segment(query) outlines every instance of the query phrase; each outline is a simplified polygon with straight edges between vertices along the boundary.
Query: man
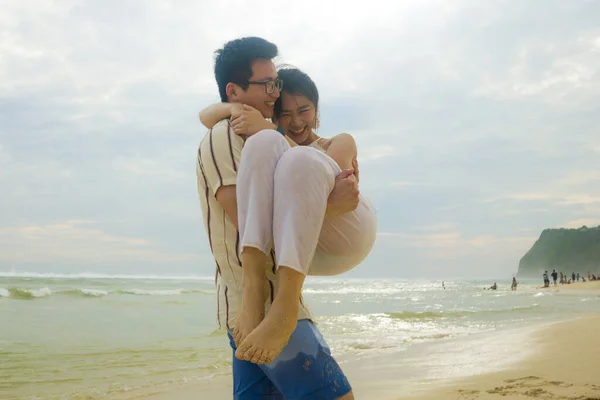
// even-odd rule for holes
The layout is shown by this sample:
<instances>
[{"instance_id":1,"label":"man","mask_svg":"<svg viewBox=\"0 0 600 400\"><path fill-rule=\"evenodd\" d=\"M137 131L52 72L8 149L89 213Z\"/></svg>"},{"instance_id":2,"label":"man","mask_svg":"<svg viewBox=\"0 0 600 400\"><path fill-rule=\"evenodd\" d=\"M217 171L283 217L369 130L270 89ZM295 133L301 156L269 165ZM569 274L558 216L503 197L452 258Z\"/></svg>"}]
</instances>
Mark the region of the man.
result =
<instances>
[{"instance_id":1,"label":"man","mask_svg":"<svg viewBox=\"0 0 600 400\"><path fill-rule=\"evenodd\" d=\"M233 132L227 120L223 120L213 127L202 140L198 154L197 170L198 188L205 226L216 265L217 311L219 327L228 331L231 346L235 355L236 345L231 335L242 312L242 268L244 253L240 257L236 189L236 182L240 158L244 140ZM302 399L306 398L335 399L354 399L348 382L321 335L311 321L313 317L300 296L298 318L299 324L283 351L272 363L258 365L233 357L233 391L235 399L282 399L287 398ZM216 52L215 75L222 101L246 104L260 111L265 118L271 118L281 85L272 59L278 55L277 46L260 38L250 37L231 41ZM327 204L327 213L336 214L352 211L358 203L358 198L355 180L347 179L351 172L346 171L337 178ZM264 262L267 273L262 289L268 296L264 307L267 311L279 286L279 278L275 271L275 255L271 252ZM312 358L303 357L310 354Z\"/></svg>"},{"instance_id":2,"label":"man","mask_svg":"<svg viewBox=\"0 0 600 400\"><path fill-rule=\"evenodd\" d=\"M553 279L553 285L556 286L557 286L558 274L554 268L553 271L551 275Z\"/></svg>"},{"instance_id":3,"label":"man","mask_svg":"<svg viewBox=\"0 0 600 400\"><path fill-rule=\"evenodd\" d=\"M549 287L549 282L548 271L545 271L543 274L544 287Z\"/></svg>"}]
</instances>

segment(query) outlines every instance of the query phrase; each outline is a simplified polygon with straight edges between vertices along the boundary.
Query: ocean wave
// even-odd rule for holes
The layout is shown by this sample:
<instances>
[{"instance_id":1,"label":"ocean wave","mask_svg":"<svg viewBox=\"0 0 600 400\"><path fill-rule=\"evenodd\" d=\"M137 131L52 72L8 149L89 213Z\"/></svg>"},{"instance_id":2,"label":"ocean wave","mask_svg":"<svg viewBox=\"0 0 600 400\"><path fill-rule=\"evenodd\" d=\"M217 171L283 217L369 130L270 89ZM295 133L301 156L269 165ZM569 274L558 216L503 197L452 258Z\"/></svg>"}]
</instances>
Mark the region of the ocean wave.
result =
<instances>
[{"instance_id":1,"label":"ocean wave","mask_svg":"<svg viewBox=\"0 0 600 400\"><path fill-rule=\"evenodd\" d=\"M108 291L96 289L89 289L84 288L80 289L68 290L57 292L57 294L69 295L73 296L94 297L100 297L108 295L109 293Z\"/></svg>"},{"instance_id":2,"label":"ocean wave","mask_svg":"<svg viewBox=\"0 0 600 400\"><path fill-rule=\"evenodd\" d=\"M119 291L120 293L125 294L136 295L159 296L167 296L180 295L184 293L184 289L175 289L157 290L133 289L124 289Z\"/></svg>"},{"instance_id":3,"label":"ocean wave","mask_svg":"<svg viewBox=\"0 0 600 400\"><path fill-rule=\"evenodd\" d=\"M535 303L529 306L515 307L495 310L485 309L474 311L441 312L433 312L429 311L425 312L412 312L408 311L394 312L389 312L382 314L375 314L372 316L382 316L393 319L402 320L427 320L443 318L458 318L477 315L475 314L499 314L503 313L526 312L534 310L538 308L539 304Z\"/></svg>"},{"instance_id":4,"label":"ocean wave","mask_svg":"<svg viewBox=\"0 0 600 400\"><path fill-rule=\"evenodd\" d=\"M202 290L190 289L172 289L154 290L140 289L134 288L132 289L125 289L119 290L119 293L124 294L133 295L156 296L171 296L187 294L213 294L210 292Z\"/></svg>"},{"instance_id":5,"label":"ocean wave","mask_svg":"<svg viewBox=\"0 0 600 400\"><path fill-rule=\"evenodd\" d=\"M402 312L397 312L385 313L384 315L391 319L408 320L422 320L453 317L459 317L471 314L468 312L414 312L404 311Z\"/></svg>"},{"instance_id":6,"label":"ocean wave","mask_svg":"<svg viewBox=\"0 0 600 400\"><path fill-rule=\"evenodd\" d=\"M371 287L345 287L341 288L321 289L308 288L303 290L303 294L380 294L394 294L403 292L407 292L407 289L403 287L387 287L383 288Z\"/></svg>"},{"instance_id":7,"label":"ocean wave","mask_svg":"<svg viewBox=\"0 0 600 400\"><path fill-rule=\"evenodd\" d=\"M55 273L44 273L28 272L0 271L0 278L17 278L50 279L115 279L150 280L160 280L207 281L214 281L214 276L186 276L188 275L176 276L150 275L118 275L94 273L89 272L73 274Z\"/></svg>"},{"instance_id":8,"label":"ocean wave","mask_svg":"<svg viewBox=\"0 0 600 400\"><path fill-rule=\"evenodd\" d=\"M49 288L45 287L43 288L35 289L13 288L8 288L9 297L15 299L31 300L33 299L46 297L52 295L53 293Z\"/></svg>"},{"instance_id":9,"label":"ocean wave","mask_svg":"<svg viewBox=\"0 0 600 400\"><path fill-rule=\"evenodd\" d=\"M21 300L33 300L57 295L66 296L92 298L98 298L114 294L119 295L134 295L157 296L172 296L188 294L213 294L210 292L201 290L173 289L155 290L131 289L127 289L115 291L110 291L98 289L81 288L77 289L57 290L53 291L48 287L34 289L28 288L17 288L13 287L8 289L0 288L0 297Z\"/></svg>"}]
</instances>

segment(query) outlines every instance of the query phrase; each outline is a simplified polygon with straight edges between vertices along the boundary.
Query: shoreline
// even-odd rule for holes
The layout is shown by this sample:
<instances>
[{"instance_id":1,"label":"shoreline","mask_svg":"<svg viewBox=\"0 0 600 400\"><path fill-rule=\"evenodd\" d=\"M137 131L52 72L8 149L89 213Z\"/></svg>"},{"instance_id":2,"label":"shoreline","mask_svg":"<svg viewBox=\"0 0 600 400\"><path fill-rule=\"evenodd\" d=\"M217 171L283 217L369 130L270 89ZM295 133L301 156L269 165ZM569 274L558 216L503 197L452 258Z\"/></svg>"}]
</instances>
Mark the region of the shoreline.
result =
<instances>
[{"instance_id":1,"label":"shoreline","mask_svg":"<svg viewBox=\"0 0 600 400\"><path fill-rule=\"evenodd\" d=\"M454 399L494 399L500 397L521 399L534 398L555 399L544 394L557 392L568 397L555 397L562 400L600 400L600 382L593 386L600 368L600 337L594 337L594 332L600 332L600 314L559 321L541 321L525 326L508 328L461 337L414 344L406 350L353 358L339 357L338 360L350 381L357 399L376 398L382 400L410 399L415 400ZM231 373L220 373L200 381L167 388L125 393L113 399L189 400L200 398L231 399ZM569 397L563 393L585 394L589 397ZM592 351L582 350L588 342ZM524 396L518 391L531 393Z\"/></svg>"}]
</instances>

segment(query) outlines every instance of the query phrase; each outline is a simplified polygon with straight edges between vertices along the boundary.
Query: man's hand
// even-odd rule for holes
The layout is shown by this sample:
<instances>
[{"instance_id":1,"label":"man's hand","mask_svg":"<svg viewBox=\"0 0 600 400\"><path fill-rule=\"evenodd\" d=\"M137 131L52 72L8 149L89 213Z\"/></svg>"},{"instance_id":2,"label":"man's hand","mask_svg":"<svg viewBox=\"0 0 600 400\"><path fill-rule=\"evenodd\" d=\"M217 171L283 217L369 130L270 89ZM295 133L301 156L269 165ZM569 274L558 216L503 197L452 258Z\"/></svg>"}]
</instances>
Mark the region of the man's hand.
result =
<instances>
[{"instance_id":1,"label":"man's hand","mask_svg":"<svg viewBox=\"0 0 600 400\"><path fill-rule=\"evenodd\" d=\"M248 105L243 105L241 110L232 110L231 126L236 134L243 136L250 136L264 129L275 129L277 126L266 120L260 112L254 108Z\"/></svg>"},{"instance_id":2,"label":"man's hand","mask_svg":"<svg viewBox=\"0 0 600 400\"><path fill-rule=\"evenodd\" d=\"M358 205L359 201L359 196L358 181L352 168L341 172L336 179L335 185L333 190L330 194L328 200L326 214L328 216L335 216L354 211Z\"/></svg>"},{"instance_id":3,"label":"man's hand","mask_svg":"<svg viewBox=\"0 0 600 400\"><path fill-rule=\"evenodd\" d=\"M356 157L355 156L352 160L352 166L354 170L354 176L356 177L356 181L359 182L359 170L358 161Z\"/></svg>"}]
</instances>

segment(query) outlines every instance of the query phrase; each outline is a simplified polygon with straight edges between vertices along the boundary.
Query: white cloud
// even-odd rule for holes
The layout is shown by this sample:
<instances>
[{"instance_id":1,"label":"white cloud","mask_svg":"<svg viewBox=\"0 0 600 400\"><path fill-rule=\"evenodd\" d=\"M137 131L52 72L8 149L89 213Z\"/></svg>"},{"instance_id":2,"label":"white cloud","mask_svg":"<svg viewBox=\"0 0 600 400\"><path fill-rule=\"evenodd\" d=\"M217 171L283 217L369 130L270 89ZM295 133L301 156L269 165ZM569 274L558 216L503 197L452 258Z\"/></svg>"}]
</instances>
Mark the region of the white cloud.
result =
<instances>
[{"instance_id":1,"label":"white cloud","mask_svg":"<svg viewBox=\"0 0 600 400\"><path fill-rule=\"evenodd\" d=\"M595 17L600 11L595 2L419 1L373 1L368 4L311 0L290 3L281 9L266 1L129 1L127 13L117 12L123 5L115 1L96 2L39 0L35 2L8 0L0 15L0 139L1 229L0 250L0 262L26 258L57 264L82 257L84 249L102 264L125 262L143 270L148 258L180 263L193 271L197 266L196 253L212 268L197 201L194 165L197 146L204 132L195 117L199 109L218 98L212 68L214 50L228 40L244 35L260 35L279 44L282 60L306 70L317 83L321 96L322 135L346 131L356 136L361 164L361 190L377 207L382 233L371 271L402 274L408 271L388 268L397 258L395 243L405 243L403 261L408 265L429 265L434 258L449 269L513 268L532 237L546 227L590 221L600 213L598 116L596 105L600 100L600 34Z\"/></svg>"},{"instance_id":2,"label":"white cloud","mask_svg":"<svg viewBox=\"0 0 600 400\"><path fill-rule=\"evenodd\" d=\"M157 250L157 244L143 238L131 237L109 234L95 227L96 222L83 220L69 220L43 225L26 224L13 228L0 228L0 247L2 254L2 261L14 263L42 263L49 260L54 263L87 265L91 263L100 265L123 264L134 262L173 262L197 260L199 256L192 254L181 254Z\"/></svg>"},{"instance_id":3,"label":"white cloud","mask_svg":"<svg viewBox=\"0 0 600 400\"><path fill-rule=\"evenodd\" d=\"M574 220L569 221L566 223L561 225L560 227L573 228L573 229L583 227L581 226L593 227L600 226L600 218L594 217L590 217L588 218L582 218Z\"/></svg>"}]
</instances>

